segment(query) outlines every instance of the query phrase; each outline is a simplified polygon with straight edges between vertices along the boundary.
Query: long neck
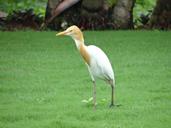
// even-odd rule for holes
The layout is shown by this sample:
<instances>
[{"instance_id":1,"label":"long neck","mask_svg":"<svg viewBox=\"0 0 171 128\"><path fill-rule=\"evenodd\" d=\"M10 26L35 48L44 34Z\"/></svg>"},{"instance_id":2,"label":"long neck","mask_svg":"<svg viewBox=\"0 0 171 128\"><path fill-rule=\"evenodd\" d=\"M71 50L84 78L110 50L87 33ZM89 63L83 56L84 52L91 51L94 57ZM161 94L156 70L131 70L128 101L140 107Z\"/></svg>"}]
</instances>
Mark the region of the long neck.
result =
<instances>
[{"instance_id":1,"label":"long neck","mask_svg":"<svg viewBox=\"0 0 171 128\"><path fill-rule=\"evenodd\" d=\"M87 47L84 43L84 39L80 40L76 39L74 39L76 46L80 53L85 62L89 65L90 65L90 54L88 52Z\"/></svg>"},{"instance_id":2,"label":"long neck","mask_svg":"<svg viewBox=\"0 0 171 128\"><path fill-rule=\"evenodd\" d=\"M84 45L84 40L82 32L80 30L80 32L73 36L71 36L75 42L77 49L80 49L80 46L83 45Z\"/></svg>"},{"instance_id":3,"label":"long neck","mask_svg":"<svg viewBox=\"0 0 171 128\"><path fill-rule=\"evenodd\" d=\"M77 49L80 50L80 46L82 45L86 45L84 43L84 40L76 39L74 39Z\"/></svg>"}]
</instances>

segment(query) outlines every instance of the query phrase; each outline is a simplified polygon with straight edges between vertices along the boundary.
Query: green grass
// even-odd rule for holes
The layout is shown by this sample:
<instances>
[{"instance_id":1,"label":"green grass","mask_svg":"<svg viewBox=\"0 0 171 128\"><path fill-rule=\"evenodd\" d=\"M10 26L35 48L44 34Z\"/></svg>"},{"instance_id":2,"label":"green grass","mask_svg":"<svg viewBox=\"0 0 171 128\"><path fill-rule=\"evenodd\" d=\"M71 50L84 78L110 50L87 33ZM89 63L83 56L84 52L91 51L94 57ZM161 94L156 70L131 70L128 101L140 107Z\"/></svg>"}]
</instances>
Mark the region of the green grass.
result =
<instances>
[{"instance_id":1,"label":"green grass","mask_svg":"<svg viewBox=\"0 0 171 128\"><path fill-rule=\"evenodd\" d=\"M97 110L94 112L92 106L81 102L84 99L89 99L92 95L92 84L87 70L72 40L66 37L55 37L55 32L35 32L29 31L27 32L0 32L0 128L163 128L171 128L171 36L171 32L149 31L119 31L85 32L85 37L86 41L101 47L107 54L110 59L115 70L116 80L116 102L122 106L110 109L109 106L111 88L102 81L97 81ZM107 100L101 103L102 98Z\"/></svg>"}]
</instances>

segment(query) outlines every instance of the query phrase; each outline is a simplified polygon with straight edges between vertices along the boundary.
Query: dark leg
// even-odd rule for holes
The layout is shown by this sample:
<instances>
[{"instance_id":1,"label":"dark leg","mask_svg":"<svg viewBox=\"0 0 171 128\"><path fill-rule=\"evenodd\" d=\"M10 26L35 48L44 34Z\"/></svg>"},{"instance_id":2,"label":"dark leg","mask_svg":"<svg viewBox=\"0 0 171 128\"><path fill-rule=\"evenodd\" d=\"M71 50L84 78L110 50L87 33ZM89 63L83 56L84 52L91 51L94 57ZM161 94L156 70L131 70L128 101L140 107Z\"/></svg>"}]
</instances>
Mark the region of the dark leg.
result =
<instances>
[{"instance_id":1,"label":"dark leg","mask_svg":"<svg viewBox=\"0 0 171 128\"><path fill-rule=\"evenodd\" d=\"M110 81L112 93L111 91L111 103L110 107L114 106L114 85L113 81Z\"/></svg>"}]
</instances>

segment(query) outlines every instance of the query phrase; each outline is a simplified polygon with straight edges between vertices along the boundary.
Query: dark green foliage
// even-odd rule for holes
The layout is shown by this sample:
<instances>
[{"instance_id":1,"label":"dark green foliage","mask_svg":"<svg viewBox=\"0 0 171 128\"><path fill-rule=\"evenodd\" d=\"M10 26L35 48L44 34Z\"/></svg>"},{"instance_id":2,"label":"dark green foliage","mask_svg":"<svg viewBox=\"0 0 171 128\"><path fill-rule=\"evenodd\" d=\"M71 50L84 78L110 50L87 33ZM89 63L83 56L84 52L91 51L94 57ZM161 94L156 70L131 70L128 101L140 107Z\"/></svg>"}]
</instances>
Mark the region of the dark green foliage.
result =
<instances>
[{"instance_id":1,"label":"dark green foliage","mask_svg":"<svg viewBox=\"0 0 171 128\"><path fill-rule=\"evenodd\" d=\"M3 11L7 12L8 13L12 13L14 11L30 9L33 9L35 14L38 14L42 16L43 17L44 17L46 4L47 0L0 0L0 10Z\"/></svg>"},{"instance_id":2,"label":"dark green foliage","mask_svg":"<svg viewBox=\"0 0 171 128\"><path fill-rule=\"evenodd\" d=\"M34 29L38 30L40 29L40 25L43 23L43 19L40 15L36 15L33 10L34 9L27 9L25 10L21 10L13 11L13 13L11 13L4 19L0 19L0 30L11 30L11 31L15 30L20 29L24 30L28 28L30 29Z\"/></svg>"},{"instance_id":3,"label":"dark green foliage","mask_svg":"<svg viewBox=\"0 0 171 128\"><path fill-rule=\"evenodd\" d=\"M156 0L136 0L136 2L133 13L134 17L134 24L135 28L142 25L145 25L149 20L153 10L156 4Z\"/></svg>"},{"instance_id":4,"label":"dark green foliage","mask_svg":"<svg viewBox=\"0 0 171 128\"><path fill-rule=\"evenodd\" d=\"M35 29L39 29L41 24L43 21L45 12L45 8L47 0L0 0L0 11L4 11L8 13L8 14L7 18L3 19L0 19L0 29L3 30L9 30L22 29L31 28Z\"/></svg>"}]
</instances>

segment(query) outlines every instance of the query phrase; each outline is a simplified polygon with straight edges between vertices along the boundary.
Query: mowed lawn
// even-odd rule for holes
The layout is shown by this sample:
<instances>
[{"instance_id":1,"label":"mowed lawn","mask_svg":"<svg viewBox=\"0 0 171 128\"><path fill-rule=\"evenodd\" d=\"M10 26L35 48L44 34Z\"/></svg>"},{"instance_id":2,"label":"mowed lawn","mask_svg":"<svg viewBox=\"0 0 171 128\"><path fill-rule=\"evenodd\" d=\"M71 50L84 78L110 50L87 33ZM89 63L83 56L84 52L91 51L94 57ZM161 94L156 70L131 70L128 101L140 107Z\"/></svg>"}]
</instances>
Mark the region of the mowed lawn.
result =
<instances>
[{"instance_id":1,"label":"mowed lawn","mask_svg":"<svg viewBox=\"0 0 171 128\"><path fill-rule=\"evenodd\" d=\"M81 101L92 97L92 91L93 87L86 67L73 42L69 37L55 37L56 32L39 32L29 31L23 32L19 32L0 32L0 128L171 128L171 32L151 31L118 31L84 32L87 44L93 44L98 46L106 52L114 67L116 80L116 104L121 104L120 107L109 108L111 89L106 83L100 80L97 83L97 110L94 112L91 103L87 104Z\"/></svg>"}]
</instances>

